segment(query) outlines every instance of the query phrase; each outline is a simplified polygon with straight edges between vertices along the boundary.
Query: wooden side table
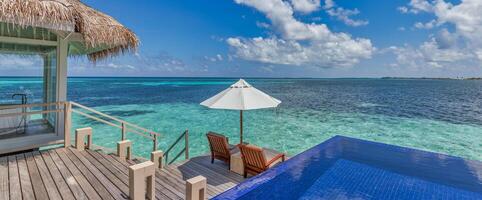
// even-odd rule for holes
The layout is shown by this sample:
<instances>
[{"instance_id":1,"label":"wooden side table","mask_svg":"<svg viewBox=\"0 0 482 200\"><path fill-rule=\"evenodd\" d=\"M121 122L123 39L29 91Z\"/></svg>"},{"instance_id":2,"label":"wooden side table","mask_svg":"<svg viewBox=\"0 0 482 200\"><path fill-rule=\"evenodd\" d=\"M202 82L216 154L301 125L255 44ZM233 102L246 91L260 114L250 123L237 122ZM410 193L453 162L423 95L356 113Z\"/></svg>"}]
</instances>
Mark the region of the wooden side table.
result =
<instances>
[{"instance_id":1,"label":"wooden side table","mask_svg":"<svg viewBox=\"0 0 482 200\"><path fill-rule=\"evenodd\" d=\"M231 155L230 158L230 171L234 172L238 174L243 175L244 173L244 166L243 161L241 157L241 154L238 150L238 152Z\"/></svg>"}]
</instances>

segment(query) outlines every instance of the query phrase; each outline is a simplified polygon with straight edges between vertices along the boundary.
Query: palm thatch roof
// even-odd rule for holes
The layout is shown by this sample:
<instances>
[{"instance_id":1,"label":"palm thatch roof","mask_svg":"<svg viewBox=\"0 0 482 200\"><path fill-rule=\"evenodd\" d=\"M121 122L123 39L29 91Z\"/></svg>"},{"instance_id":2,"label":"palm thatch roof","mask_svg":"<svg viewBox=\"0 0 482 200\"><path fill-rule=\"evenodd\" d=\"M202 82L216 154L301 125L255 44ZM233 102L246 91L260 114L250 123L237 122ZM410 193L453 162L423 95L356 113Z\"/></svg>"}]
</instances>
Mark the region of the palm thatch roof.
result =
<instances>
[{"instance_id":1,"label":"palm thatch roof","mask_svg":"<svg viewBox=\"0 0 482 200\"><path fill-rule=\"evenodd\" d=\"M82 40L76 43L76 54L87 54L90 60L94 61L129 51L134 50L138 47L139 41L134 33L111 17L92 8L84 4L79 0L0 0L0 22L18 25L22 27L39 27L51 30L55 33L68 33L73 32L80 33Z\"/></svg>"}]
</instances>

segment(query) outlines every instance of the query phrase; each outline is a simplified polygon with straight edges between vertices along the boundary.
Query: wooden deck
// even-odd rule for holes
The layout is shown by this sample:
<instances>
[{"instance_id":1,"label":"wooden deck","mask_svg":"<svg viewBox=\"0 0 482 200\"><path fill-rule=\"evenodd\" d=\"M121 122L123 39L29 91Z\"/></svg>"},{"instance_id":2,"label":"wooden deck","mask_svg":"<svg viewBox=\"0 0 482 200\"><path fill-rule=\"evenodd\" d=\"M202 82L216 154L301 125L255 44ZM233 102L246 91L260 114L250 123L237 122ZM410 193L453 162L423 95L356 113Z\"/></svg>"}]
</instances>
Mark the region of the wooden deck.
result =
<instances>
[{"instance_id":1,"label":"wooden deck","mask_svg":"<svg viewBox=\"0 0 482 200\"><path fill-rule=\"evenodd\" d=\"M58 148L49 150L24 153L0 157L0 200L33 199L43 200L48 199L121 199L128 199L128 167L136 162L122 160L115 156L98 151L89 150L81 151L71 148ZM234 186L243 180L242 176L230 172L226 164L219 162L212 164L207 156L203 156L167 166L163 169L156 172L156 199L185 199L185 180L200 175L206 177L208 185L207 193L210 198Z\"/></svg>"}]
</instances>

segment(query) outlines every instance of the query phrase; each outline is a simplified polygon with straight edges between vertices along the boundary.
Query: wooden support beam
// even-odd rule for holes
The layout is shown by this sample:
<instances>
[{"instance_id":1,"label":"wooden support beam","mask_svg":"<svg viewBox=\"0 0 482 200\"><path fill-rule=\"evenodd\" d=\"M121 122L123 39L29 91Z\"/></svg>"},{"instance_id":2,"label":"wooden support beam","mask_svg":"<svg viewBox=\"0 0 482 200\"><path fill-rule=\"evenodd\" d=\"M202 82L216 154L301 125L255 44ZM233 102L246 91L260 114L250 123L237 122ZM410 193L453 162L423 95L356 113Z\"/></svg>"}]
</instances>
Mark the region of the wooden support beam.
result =
<instances>
[{"instance_id":1,"label":"wooden support beam","mask_svg":"<svg viewBox=\"0 0 482 200\"><path fill-rule=\"evenodd\" d=\"M40 40L34 39L20 38L14 37L0 36L0 42L8 43L21 44L37 45L50 46L57 46L57 41Z\"/></svg>"}]
</instances>

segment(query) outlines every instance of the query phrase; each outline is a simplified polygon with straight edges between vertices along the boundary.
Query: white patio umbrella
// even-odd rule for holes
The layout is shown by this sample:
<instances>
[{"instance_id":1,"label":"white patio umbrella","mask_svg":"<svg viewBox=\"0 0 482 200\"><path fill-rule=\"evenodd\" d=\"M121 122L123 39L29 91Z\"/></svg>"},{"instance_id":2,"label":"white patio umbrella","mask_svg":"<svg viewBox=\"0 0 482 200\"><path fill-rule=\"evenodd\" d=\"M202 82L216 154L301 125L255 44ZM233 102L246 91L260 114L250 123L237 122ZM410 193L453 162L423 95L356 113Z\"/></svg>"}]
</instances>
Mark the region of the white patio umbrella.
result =
<instances>
[{"instance_id":1,"label":"white patio umbrella","mask_svg":"<svg viewBox=\"0 0 482 200\"><path fill-rule=\"evenodd\" d=\"M243 143L243 111L248 110L277 107L281 102L280 100L276 99L253 87L243 79L241 79L226 89L212 97L200 103L200 104L209 108L215 109L219 109L240 110L240 143Z\"/></svg>"}]
</instances>

